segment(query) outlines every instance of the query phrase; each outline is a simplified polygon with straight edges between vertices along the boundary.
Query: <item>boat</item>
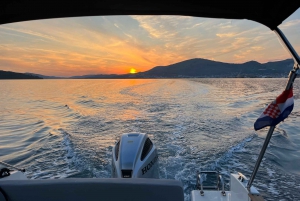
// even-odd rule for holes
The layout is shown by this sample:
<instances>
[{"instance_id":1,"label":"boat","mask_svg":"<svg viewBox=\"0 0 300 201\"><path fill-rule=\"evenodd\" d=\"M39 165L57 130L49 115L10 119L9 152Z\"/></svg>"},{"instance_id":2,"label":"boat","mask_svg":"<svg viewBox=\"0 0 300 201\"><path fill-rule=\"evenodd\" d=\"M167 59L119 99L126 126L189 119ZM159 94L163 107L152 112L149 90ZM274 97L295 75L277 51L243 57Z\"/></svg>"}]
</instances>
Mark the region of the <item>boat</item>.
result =
<instances>
[{"instance_id":1,"label":"boat","mask_svg":"<svg viewBox=\"0 0 300 201\"><path fill-rule=\"evenodd\" d=\"M24 174L25 170L3 162L0 163L6 167L0 170L0 201L30 201L41 200L46 201L54 200L59 201L72 200L77 201L81 200L90 201L96 200L123 201L184 201L183 187L180 181L168 179L160 179L158 174L159 156L155 146L147 134L139 133L126 133L121 135L120 139L113 148L112 161L112 178L74 178L62 179L28 180ZM96 2L88 0L80 0L74 1L68 0L52 1L48 0L42 1L34 0L30 1L21 0L17 1L7 1L1 3L0 24L31 20L54 18L86 16L111 15L184 15L189 16L234 19L246 19L255 21L264 25L273 30L294 60L294 65L290 72L286 90L291 88L296 77L300 64L300 58L278 26L290 15L299 8L299 2L277 2L245 1L241 3L234 1L194 1L190 0L182 1L173 1L169 0L153 1L116 0ZM252 174L249 178L241 173L233 173L230 177L230 190L225 190L223 177L218 171L205 171L195 172L195 178L196 184L195 189L191 191L191 201L259 201L264 200L257 189L252 185L274 130L276 126L271 126L257 160Z\"/></svg>"}]
</instances>

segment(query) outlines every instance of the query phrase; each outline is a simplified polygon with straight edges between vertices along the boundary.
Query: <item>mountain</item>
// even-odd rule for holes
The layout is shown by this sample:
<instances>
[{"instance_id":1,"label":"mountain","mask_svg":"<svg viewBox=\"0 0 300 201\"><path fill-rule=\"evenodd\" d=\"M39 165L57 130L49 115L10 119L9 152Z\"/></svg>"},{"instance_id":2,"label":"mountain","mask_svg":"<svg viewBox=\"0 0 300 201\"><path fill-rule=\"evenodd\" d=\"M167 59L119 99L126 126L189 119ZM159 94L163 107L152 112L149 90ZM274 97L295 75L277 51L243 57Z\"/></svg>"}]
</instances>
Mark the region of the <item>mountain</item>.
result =
<instances>
[{"instance_id":1,"label":"mountain","mask_svg":"<svg viewBox=\"0 0 300 201\"><path fill-rule=\"evenodd\" d=\"M95 79L106 78L104 79L111 78L115 78L121 75L111 74L91 74L93 75L88 75L76 76L68 77L71 79Z\"/></svg>"},{"instance_id":2,"label":"mountain","mask_svg":"<svg viewBox=\"0 0 300 201\"><path fill-rule=\"evenodd\" d=\"M158 66L151 69L147 71L134 74L124 74L120 75L114 74L97 74L87 75L68 77L64 77L46 76L38 74L30 73L24 73L26 74L12 72L0 71L0 79L37 79L41 78L48 79L60 79L64 78L75 79L121 79L144 78L196 78L215 77L219 78L224 77L232 78L241 77L287 77L289 72L293 66L293 61L294 60L290 59L279 61L264 63L260 63L256 61L249 61L241 64L227 63L198 58L187 60L165 66Z\"/></svg>"},{"instance_id":3,"label":"mountain","mask_svg":"<svg viewBox=\"0 0 300 201\"><path fill-rule=\"evenodd\" d=\"M37 74L28 72L24 73L27 75L31 75L39 77L45 79L64 79L65 77L50 76L44 76L46 75Z\"/></svg>"},{"instance_id":4,"label":"mountain","mask_svg":"<svg viewBox=\"0 0 300 201\"><path fill-rule=\"evenodd\" d=\"M123 79L140 78L144 78L139 76L140 74L138 73L136 74L120 74L122 75L116 74L97 74L78 76L74 76L68 78L72 79Z\"/></svg>"},{"instance_id":5,"label":"mountain","mask_svg":"<svg viewBox=\"0 0 300 201\"><path fill-rule=\"evenodd\" d=\"M43 78L34 75L30 75L22 73L18 73L9 71L4 71L0 70L0 79L41 79Z\"/></svg>"},{"instance_id":6,"label":"mountain","mask_svg":"<svg viewBox=\"0 0 300 201\"><path fill-rule=\"evenodd\" d=\"M228 63L221 62L198 58L196 58L165 66L158 66L151 69L147 71L134 74L126 74L120 75L112 74L108 75L104 74L93 75L75 76L69 78L76 79L114 79L147 78L191 78L216 77L226 77L230 78L243 77L286 77L293 66L293 60L291 59L280 61L264 63L263 64L256 61L251 61L240 64Z\"/></svg>"},{"instance_id":7,"label":"mountain","mask_svg":"<svg viewBox=\"0 0 300 201\"><path fill-rule=\"evenodd\" d=\"M293 66L293 60L291 59L284 60L282 61L270 62L262 64L258 62L254 61L250 61L245 63L239 64L228 63L213 61L205 59L197 59L192 59L173 64L166 66L158 66L151 69L140 74L139 76L144 77L166 77L170 78L179 77L286 77Z\"/></svg>"}]
</instances>

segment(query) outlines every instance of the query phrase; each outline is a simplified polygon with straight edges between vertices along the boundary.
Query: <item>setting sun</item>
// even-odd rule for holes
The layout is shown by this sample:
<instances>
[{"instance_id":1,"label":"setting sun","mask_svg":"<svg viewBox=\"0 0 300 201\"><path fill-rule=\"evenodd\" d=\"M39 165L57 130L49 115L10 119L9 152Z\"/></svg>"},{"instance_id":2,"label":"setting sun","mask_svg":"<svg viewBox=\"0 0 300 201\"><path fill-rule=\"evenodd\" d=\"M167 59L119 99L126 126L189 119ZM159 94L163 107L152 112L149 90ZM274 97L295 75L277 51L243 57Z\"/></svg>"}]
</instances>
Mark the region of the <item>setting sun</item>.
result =
<instances>
[{"instance_id":1,"label":"setting sun","mask_svg":"<svg viewBox=\"0 0 300 201\"><path fill-rule=\"evenodd\" d=\"M130 74L134 74L137 73L136 69L132 68L130 70Z\"/></svg>"}]
</instances>

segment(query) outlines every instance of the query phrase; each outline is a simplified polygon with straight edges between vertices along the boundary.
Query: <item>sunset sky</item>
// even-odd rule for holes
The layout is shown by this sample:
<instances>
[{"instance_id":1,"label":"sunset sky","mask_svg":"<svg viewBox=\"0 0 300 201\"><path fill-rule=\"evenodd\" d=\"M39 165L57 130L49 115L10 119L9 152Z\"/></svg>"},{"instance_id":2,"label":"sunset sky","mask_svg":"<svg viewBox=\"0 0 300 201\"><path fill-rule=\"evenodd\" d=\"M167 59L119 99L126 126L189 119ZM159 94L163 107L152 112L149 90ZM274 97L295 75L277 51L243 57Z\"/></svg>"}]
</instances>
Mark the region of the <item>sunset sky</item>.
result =
<instances>
[{"instance_id":1,"label":"sunset sky","mask_svg":"<svg viewBox=\"0 0 300 201\"><path fill-rule=\"evenodd\" d=\"M268 28L256 22L245 20L235 20L200 18L181 16L100 16L96 17L64 18L32 21L0 25L0 70L6 70L18 72L31 72L45 75L66 76L93 74L118 74L129 73L132 68L139 72L148 70L156 66L166 65L193 58L202 58L233 63L241 63L251 60L255 60L262 63L290 58L289 54L282 48L275 34ZM298 53L300 53L300 8L295 13L282 23L280 27Z\"/></svg>"}]
</instances>

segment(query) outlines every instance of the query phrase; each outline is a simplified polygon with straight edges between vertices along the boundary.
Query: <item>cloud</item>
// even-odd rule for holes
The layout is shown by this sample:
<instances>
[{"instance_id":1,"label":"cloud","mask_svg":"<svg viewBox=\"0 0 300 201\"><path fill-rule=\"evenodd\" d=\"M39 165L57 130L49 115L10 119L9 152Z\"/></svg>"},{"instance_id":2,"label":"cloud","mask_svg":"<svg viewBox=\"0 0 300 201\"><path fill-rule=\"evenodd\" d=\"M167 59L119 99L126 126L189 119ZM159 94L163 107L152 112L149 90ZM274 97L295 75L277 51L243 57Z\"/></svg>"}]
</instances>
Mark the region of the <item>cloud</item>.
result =
<instances>
[{"instance_id":1,"label":"cloud","mask_svg":"<svg viewBox=\"0 0 300 201\"><path fill-rule=\"evenodd\" d=\"M253 50L257 51L264 50L266 48L259 46L254 46L250 48L254 49Z\"/></svg>"},{"instance_id":2,"label":"cloud","mask_svg":"<svg viewBox=\"0 0 300 201\"><path fill-rule=\"evenodd\" d=\"M0 26L0 66L7 69L21 69L25 72L34 72L49 75L76 75L92 73L126 73L133 67L140 71L144 71L156 66L166 65L193 58L204 58L217 60L225 62L245 62L249 60L267 61L273 59L286 57L276 38L275 34L263 26L247 20L236 20L214 19L178 16L104 16L102 17L92 17L44 20L10 24ZM300 19L296 19L285 26L287 30L294 29ZM295 49L300 47L296 41Z\"/></svg>"},{"instance_id":3,"label":"cloud","mask_svg":"<svg viewBox=\"0 0 300 201\"><path fill-rule=\"evenodd\" d=\"M36 37L40 37L45 39L52 40L56 41L56 39L52 36L45 34L44 34L30 30L27 30L22 28L18 29L6 26L0 26L0 29L8 30L21 33L31 35ZM10 34L13 35L15 34Z\"/></svg>"},{"instance_id":4,"label":"cloud","mask_svg":"<svg viewBox=\"0 0 300 201\"><path fill-rule=\"evenodd\" d=\"M194 26L184 28L184 29L188 29L187 30L196 28L204 24L204 22L199 23L192 25Z\"/></svg>"},{"instance_id":5,"label":"cloud","mask_svg":"<svg viewBox=\"0 0 300 201\"><path fill-rule=\"evenodd\" d=\"M285 22L280 26L282 29L286 29L290 27L299 26L300 24L300 19L296 19L294 20L290 20L292 21Z\"/></svg>"},{"instance_id":6,"label":"cloud","mask_svg":"<svg viewBox=\"0 0 300 201\"><path fill-rule=\"evenodd\" d=\"M221 38L228 37L232 37L236 35L235 33L218 33L215 35Z\"/></svg>"},{"instance_id":7,"label":"cloud","mask_svg":"<svg viewBox=\"0 0 300 201\"><path fill-rule=\"evenodd\" d=\"M141 27L148 32L150 37L159 38L157 39L163 38L165 39L174 37L177 34L176 29L177 26L180 22L179 23L180 19L179 17L179 21L174 20L174 18L169 16L131 16L131 17L139 22L139 26Z\"/></svg>"},{"instance_id":8,"label":"cloud","mask_svg":"<svg viewBox=\"0 0 300 201\"><path fill-rule=\"evenodd\" d=\"M236 54L234 54L234 58L235 57L239 59L244 59L245 57L245 55L240 54L242 55Z\"/></svg>"}]
</instances>

